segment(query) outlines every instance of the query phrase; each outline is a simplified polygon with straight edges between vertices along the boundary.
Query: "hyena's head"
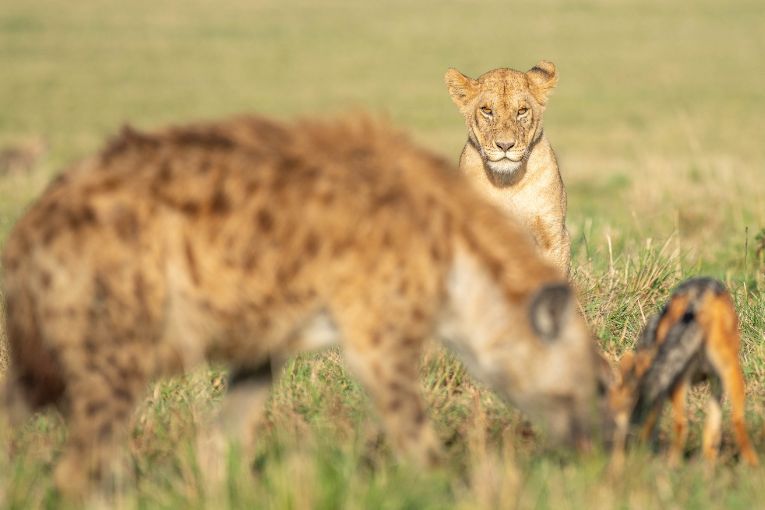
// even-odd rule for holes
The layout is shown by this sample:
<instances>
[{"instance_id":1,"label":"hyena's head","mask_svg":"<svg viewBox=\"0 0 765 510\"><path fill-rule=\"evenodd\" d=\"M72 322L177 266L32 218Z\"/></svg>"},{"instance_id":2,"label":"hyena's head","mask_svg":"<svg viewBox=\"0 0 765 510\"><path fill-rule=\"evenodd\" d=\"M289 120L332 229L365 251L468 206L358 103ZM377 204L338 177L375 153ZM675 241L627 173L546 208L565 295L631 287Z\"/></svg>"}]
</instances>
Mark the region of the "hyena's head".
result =
<instances>
[{"instance_id":1,"label":"hyena's head","mask_svg":"<svg viewBox=\"0 0 765 510\"><path fill-rule=\"evenodd\" d=\"M457 321L451 335L446 331L441 334L458 353L470 371L523 411L546 426L553 437L563 442L579 446L588 445L595 432L600 437L609 375L604 376L603 361L590 330L578 310L575 294L566 282L549 282L520 297L507 292L469 256L464 256L458 251L454 268L449 280L449 295Z\"/></svg>"},{"instance_id":2,"label":"hyena's head","mask_svg":"<svg viewBox=\"0 0 765 510\"><path fill-rule=\"evenodd\" d=\"M546 284L532 294L523 310L526 317L517 317L515 329L519 332L508 339L504 360L506 373L511 375L504 384L507 396L527 413L540 418L555 439L577 447L589 447L593 434L600 437L604 425L608 420L604 412L608 408L606 400L610 379L610 369L604 367L604 362L588 326L577 309L575 295L567 283Z\"/></svg>"}]
</instances>

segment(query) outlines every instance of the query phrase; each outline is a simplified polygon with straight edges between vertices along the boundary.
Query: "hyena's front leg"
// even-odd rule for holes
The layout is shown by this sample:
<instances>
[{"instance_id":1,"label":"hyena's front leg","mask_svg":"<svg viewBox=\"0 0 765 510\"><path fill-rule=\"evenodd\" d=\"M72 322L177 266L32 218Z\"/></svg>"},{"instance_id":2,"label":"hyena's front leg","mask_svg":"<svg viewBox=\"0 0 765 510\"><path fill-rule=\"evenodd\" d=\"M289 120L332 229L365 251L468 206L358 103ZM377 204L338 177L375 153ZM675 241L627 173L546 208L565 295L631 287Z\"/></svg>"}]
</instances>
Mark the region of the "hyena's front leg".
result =
<instances>
[{"instance_id":1,"label":"hyena's front leg","mask_svg":"<svg viewBox=\"0 0 765 510\"><path fill-rule=\"evenodd\" d=\"M228 447L241 448L246 454L251 453L254 440L254 429L258 420L262 415L272 382L272 369L270 361L266 361L261 365L254 367L238 367L233 369L229 375L227 391L220 410L210 429L202 429L197 439L197 457L200 469L209 487L214 487L225 479L226 458Z\"/></svg>"},{"instance_id":2,"label":"hyena's front leg","mask_svg":"<svg viewBox=\"0 0 765 510\"><path fill-rule=\"evenodd\" d=\"M336 314L343 339L345 354L351 370L367 389L384 424L391 444L400 452L422 465L428 466L437 464L440 459L439 443L428 419L419 381L419 368L430 315L429 311L416 306L412 309L395 305L389 300L379 300L389 306L383 309L356 302L345 302Z\"/></svg>"},{"instance_id":3,"label":"hyena's front leg","mask_svg":"<svg viewBox=\"0 0 765 510\"><path fill-rule=\"evenodd\" d=\"M69 355L68 358L79 358L78 362L69 362L67 368L67 406L65 416L69 426L69 436L63 453L55 468L54 478L57 489L67 498L77 499L85 495L92 486L104 480L107 489L111 484L110 478L121 467L120 463L125 460L122 455L115 456L119 447L123 448L136 402L146 387L147 377L138 367L130 363L131 357L99 352L96 341L85 341L87 348L82 354Z\"/></svg>"},{"instance_id":4,"label":"hyena's front leg","mask_svg":"<svg viewBox=\"0 0 765 510\"><path fill-rule=\"evenodd\" d=\"M421 338L404 338L373 331L356 337L356 341L346 347L346 356L352 371L360 379L371 396L377 410L384 423L391 444L400 452L422 465L429 466L436 465L440 458L440 449L438 441L428 419L418 379Z\"/></svg>"}]
</instances>

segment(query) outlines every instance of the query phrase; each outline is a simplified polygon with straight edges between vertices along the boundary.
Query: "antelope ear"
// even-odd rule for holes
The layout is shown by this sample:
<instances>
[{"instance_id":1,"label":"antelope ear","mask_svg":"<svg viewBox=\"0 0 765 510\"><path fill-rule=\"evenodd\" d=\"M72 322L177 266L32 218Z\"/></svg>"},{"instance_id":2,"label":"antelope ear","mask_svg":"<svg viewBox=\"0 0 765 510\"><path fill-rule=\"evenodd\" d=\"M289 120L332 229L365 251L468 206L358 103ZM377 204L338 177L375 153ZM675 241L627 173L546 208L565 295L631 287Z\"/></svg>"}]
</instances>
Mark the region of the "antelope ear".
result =
<instances>
[{"instance_id":1,"label":"antelope ear","mask_svg":"<svg viewBox=\"0 0 765 510\"><path fill-rule=\"evenodd\" d=\"M620 379L620 374L617 374L610 362L603 352L596 348L595 349L598 393L603 396L607 395L614 386L621 384Z\"/></svg>"},{"instance_id":2,"label":"antelope ear","mask_svg":"<svg viewBox=\"0 0 765 510\"><path fill-rule=\"evenodd\" d=\"M558 73L554 64L550 61L542 60L529 70L526 74L529 83L530 89L535 98L541 105L545 105L551 92L557 84L558 80Z\"/></svg>"},{"instance_id":3,"label":"antelope ear","mask_svg":"<svg viewBox=\"0 0 765 510\"><path fill-rule=\"evenodd\" d=\"M568 318L573 307L572 291L567 284L551 284L543 287L537 292L532 301L530 311L530 318L534 331L546 341L552 342L558 339L561 331L564 327L564 323Z\"/></svg>"},{"instance_id":4,"label":"antelope ear","mask_svg":"<svg viewBox=\"0 0 765 510\"><path fill-rule=\"evenodd\" d=\"M478 93L478 82L464 75L454 68L449 68L444 77L444 80L452 100L457 106L461 110L468 106Z\"/></svg>"},{"instance_id":5,"label":"antelope ear","mask_svg":"<svg viewBox=\"0 0 765 510\"><path fill-rule=\"evenodd\" d=\"M633 368L635 361L635 357L633 351L629 351L624 353L619 362L619 374L622 379L624 375Z\"/></svg>"}]
</instances>

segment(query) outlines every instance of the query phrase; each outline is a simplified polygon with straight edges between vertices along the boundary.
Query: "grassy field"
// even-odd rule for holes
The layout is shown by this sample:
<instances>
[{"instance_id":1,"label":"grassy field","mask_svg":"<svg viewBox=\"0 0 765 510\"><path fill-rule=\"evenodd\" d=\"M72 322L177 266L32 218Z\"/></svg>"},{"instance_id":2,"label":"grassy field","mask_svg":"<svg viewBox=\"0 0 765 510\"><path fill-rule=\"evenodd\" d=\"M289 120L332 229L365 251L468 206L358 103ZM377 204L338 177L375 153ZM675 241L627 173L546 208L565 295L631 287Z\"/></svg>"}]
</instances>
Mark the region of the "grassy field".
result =
<instances>
[{"instance_id":1,"label":"grassy field","mask_svg":"<svg viewBox=\"0 0 765 510\"><path fill-rule=\"evenodd\" d=\"M543 57L557 63L561 78L546 115L546 130L558 154L569 195L569 226L573 241L574 279L590 324L612 358L630 347L643 323L682 278L703 273L723 279L733 291L741 317L742 356L748 383L748 416L755 447L764 455L765 323L765 154L762 125L765 108L765 11L760 0L669 2L540 0L536 2L271 0L80 2L5 0L0 8L0 147L46 147L32 165L0 176L0 242L29 202L62 166L94 150L126 121L143 128L252 110L281 117L371 108L408 128L412 136L456 161L465 135L461 118L449 99L441 78L449 65L473 76L496 66L527 68ZM662 453L638 447L631 451L622 477L609 477L605 454L576 458L548 449L535 428L472 380L449 354L434 346L422 365L424 391L449 457L442 469L426 472L395 461L360 388L345 372L339 352L301 357L287 365L269 404L254 460L230 454L231 473L224 488L202 486L190 450L196 427L211 418L222 393L222 373L212 368L154 386L136 416L130 447L134 475L110 505L120 508L748 508L765 506L765 470L738 465L729 432L724 435L721 466L709 471L698 459L704 388L691 395L692 425L686 465L670 470ZM57 415L37 416L25 429L0 433L15 444L14 456L0 455L0 504L8 508L57 507L50 472L66 434Z\"/></svg>"}]
</instances>

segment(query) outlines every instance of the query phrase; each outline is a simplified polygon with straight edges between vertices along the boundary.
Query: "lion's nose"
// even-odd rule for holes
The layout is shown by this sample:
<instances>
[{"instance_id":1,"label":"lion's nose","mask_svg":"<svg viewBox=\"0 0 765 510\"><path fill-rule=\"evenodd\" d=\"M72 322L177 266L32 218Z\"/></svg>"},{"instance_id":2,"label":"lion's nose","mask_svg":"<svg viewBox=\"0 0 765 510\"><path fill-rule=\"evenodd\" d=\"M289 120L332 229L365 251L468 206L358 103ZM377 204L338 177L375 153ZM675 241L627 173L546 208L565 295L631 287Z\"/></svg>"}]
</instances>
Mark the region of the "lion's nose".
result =
<instances>
[{"instance_id":1,"label":"lion's nose","mask_svg":"<svg viewBox=\"0 0 765 510\"><path fill-rule=\"evenodd\" d=\"M495 145L500 149L505 152L513 148L516 144L515 140L512 140L508 141L495 141Z\"/></svg>"}]
</instances>

